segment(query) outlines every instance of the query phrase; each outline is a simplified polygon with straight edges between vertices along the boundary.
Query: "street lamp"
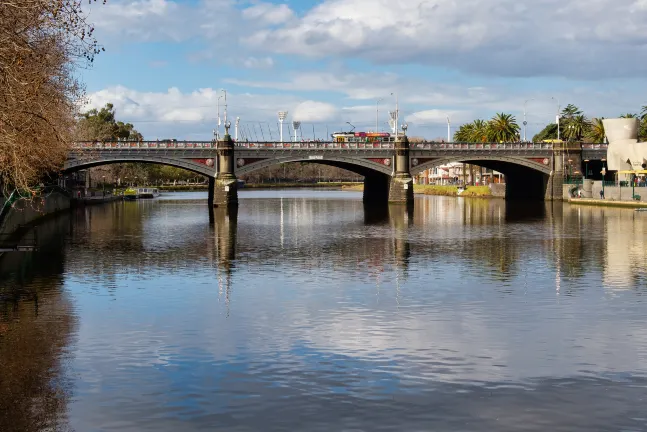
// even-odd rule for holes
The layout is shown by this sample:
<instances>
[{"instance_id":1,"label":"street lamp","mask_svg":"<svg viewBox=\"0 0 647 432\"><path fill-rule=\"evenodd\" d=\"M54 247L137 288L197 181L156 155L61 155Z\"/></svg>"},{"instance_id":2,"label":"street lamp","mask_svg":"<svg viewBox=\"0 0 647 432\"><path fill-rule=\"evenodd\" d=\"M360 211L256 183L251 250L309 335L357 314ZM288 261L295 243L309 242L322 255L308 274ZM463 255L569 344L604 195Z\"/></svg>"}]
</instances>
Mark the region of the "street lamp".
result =
<instances>
[{"instance_id":1,"label":"street lamp","mask_svg":"<svg viewBox=\"0 0 647 432\"><path fill-rule=\"evenodd\" d=\"M557 140L560 140L560 121L559 123L560 115L560 107L559 98L555 97L551 97L551 99L553 99L557 101L557 113L556 117L557 129Z\"/></svg>"},{"instance_id":2,"label":"street lamp","mask_svg":"<svg viewBox=\"0 0 647 432\"><path fill-rule=\"evenodd\" d=\"M394 123L395 130L394 133L395 137L394 137L396 142L398 138L398 134L399 114L399 110L398 97L397 93L391 93L392 96L395 95L396 103L396 107L395 112L392 116Z\"/></svg>"},{"instance_id":3,"label":"street lamp","mask_svg":"<svg viewBox=\"0 0 647 432\"><path fill-rule=\"evenodd\" d=\"M379 117L379 103L385 99L381 98L376 101L376 128L375 132L379 132L379 125L378 121Z\"/></svg>"},{"instance_id":4,"label":"street lamp","mask_svg":"<svg viewBox=\"0 0 647 432\"><path fill-rule=\"evenodd\" d=\"M601 173L603 177L602 184L602 198L604 198L605 194L605 183L606 167L604 167L604 163L606 160L607 159L602 159L603 167L601 171Z\"/></svg>"},{"instance_id":5,"label":"street lamp","mask_svg":"<svg viewBox=\"0 0 647 432\"><path fill-rule=\"evenodd\" d=\"M278 117L280 125L280 142L283 143L283 123L288 114L288 111L279 111L278 113Z\"/></svg>"},{"instance_id":6,"label":"street lamp","mask_svg":"<svg viewBox=\"0 0 647 432\"><path fill-rule=\"evenodd\" d=\"M536 98L531 98L524 101L524 110L523 115L524 117L523 121L524 129L524 142L527 142L527 137L526 133L527 131L526 110L526 106L528 101L536 100L534 99Z\"/></svg>"},{"instance_id":7,"label":"street lamp","mask_svg":"<svg viewBox=\"0 0 647 432\"><path fill-rule=\"evenodd\" d=\"M301 123L300 121L293 121L292 124L294 131L294 142L297 142L297 131L299 130Z\"/></svg>"},{"instance_id":8,"label":"street lamp","mask_svg":"<svg viewBox=\"0 0 647 432\"><path fill-rule=\"evenodd\" d=\"M447 114L446 118L447 122L447 141L448 143L451 142L451 131L450 118Z\"/></svg>"}]
</instances>

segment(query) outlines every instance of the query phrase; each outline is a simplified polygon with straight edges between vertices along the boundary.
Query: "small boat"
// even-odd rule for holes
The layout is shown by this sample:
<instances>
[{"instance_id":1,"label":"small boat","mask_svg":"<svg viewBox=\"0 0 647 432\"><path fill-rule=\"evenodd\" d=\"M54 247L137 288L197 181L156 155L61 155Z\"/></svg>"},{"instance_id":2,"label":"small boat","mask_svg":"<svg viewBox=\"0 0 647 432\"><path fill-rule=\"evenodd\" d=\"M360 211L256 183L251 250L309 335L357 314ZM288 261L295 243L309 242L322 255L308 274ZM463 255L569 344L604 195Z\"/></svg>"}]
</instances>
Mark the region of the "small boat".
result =
<instances>
[{"instance_id":1,"label":"small boat","mask_svg":"<svg viewBox=\"0 0 647 432\"><path fill-rule=\"evenodd\" d=\"M128 187L124 192L124 196L123 194L125 200L135 200L138 198L138 194L137 189L132 188Z\"/></svg>"},{"instance_id":2,"label":"small boat","mask_svg":"<svg viewBox=\"0 0 647 432\"><path fill-rule=\"evenodd\" d=\"M638 208L634 211L643 212L647 212L647 208Z\"/></svg>"},{"instance_id":3,"label":"small boat","mask_svg":"<svg viewBox=\"0 0 647 432\"><path fill-rule=\"evenodd\" d=\"M143 188L141 187L137 189L137 194L138 198L144 199L148 199L153 198L160 196L160 191L156 188Z\"/></svg>"}]
</instances>

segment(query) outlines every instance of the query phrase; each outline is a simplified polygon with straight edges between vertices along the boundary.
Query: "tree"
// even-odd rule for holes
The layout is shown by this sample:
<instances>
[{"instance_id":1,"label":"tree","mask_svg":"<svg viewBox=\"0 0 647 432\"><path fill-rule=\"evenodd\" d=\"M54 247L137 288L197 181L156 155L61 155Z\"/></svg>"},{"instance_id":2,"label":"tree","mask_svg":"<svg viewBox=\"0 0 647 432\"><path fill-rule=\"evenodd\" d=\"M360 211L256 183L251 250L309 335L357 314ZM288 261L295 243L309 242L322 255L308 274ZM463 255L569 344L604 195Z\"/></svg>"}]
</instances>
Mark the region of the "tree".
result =
<instances>
[{"instance_id":1,"label":"tree","mask_svg":"<svg viewBox=\"0 0 647 432\"><path fill-rule=\"evenodd\" d=\"M92 109L82 114L76 126L75 134L75 138L80 141L106 141L129 140L142 140L143 136L137 131L131 123L125 123L116 120L116 113L113 104L107 103L101 110Z\"/></svg>"},{"instance_id":2,"label":"tree","mask_svg":"<svg viewBox=\"0 0 647 432\"><path fill-rule=\"evenodd\" d=\"M621 115L620 114L620 118L628 118L626 119L633 118L638 118L638 115L634 113L626 113Z\"/></svg>"},{"instance_id":3,"label":"tree","mask_svg":"<svg viewBox=\"0 0 647 432\"><path fill-rule=\"evenodd\" d=\"M488 138L489 125L487 121L481 119L477 119L471 123L462 125L456 132L454 136L454 140L458 142L468 142L472 143L479 142L486 142Z\"/></svg>"},{"instance_id":4,"label":"tree","mask_svg":"<svg viewBox=\"0 0 647 432\"><path fill-rule=\"evenodd\" d=\"M641 109L641 118L643 121L647 120L647 105L643 105Z\"/></svg>"},{"instance_id":5,"label":"tree","mask_svg":"<svg viewBox=\"0 0 647 432\"><path fill-rule=\"evenodd\" d=\"M464 124L460 126L458 130L454 134L454 142L471 142L472 139L474 126L472 122L468 124Z\"/></svg>"},{"instance_id":6,"label":"tree","mask_svg":"<svg viewBox=\"0 0 647 432\"><path fill-rule=\"evenodd\" d=\"M589 133L591 126L590 122L583 114L577 114L569 119L565 126L564 135L567 140L572 141L580 141Z\"/></svg>"},{"instance_id":7,"label":"tree","mask_svg":"<svg viewBox=\"0 0 647 432\"><path fill-rule=\"evenodd\" d=\"M514 116L510 114L498 113L488 122L488 139L493 142L513 142L519 140L519 132L520 128Z\"/></svg>"},{"instance_id":8,"label":"tree","mask_svg":"<svg viewBox=\"0 0 647 432\"><path fill-rule=\"evenodd\" d=\"M602 123L603 118L593 118L591 122L589 130L587 134L588 138L595 143L604 143L606 136L603 121Z\"/></svg>"},{"instance_id":9,"label":"tree","mask_svg":"<svg viewBox=\"0 0 647 432\"><path fill-rule=\"evenodd\" d=\"M557 139L557 130L558 128L556 123L549 124L543 129L533 137L532 142L541 142L545 140L552 140Z\"/></svg>"},{"instance_id":10,"label":"tree","mask_svg":"<svg viewBox=\"0 0 647 432\"><path fill-rule=\"evenodd\" d=\"M576 106L572 104L569 104L562 110L561 115L562 118L571 119L575 117L583 114L581 110Z\"/></svg>"},{"instance_id":11,"label":"tree","mask_svg":"<svg viewBox=\"0 0 647 432\"><path fill-rule=\"evenodd\" d=\"M81 8L81 0L1 0L0 5L0 108L0 187L5 195L16 189L35 192L34 185L39 183L44 175L58 171L65 161L69 149L77 104L83 95L83 88L76 78L75 69L85 64L91 64L100 47L93 36L93 29L87 22Z\"/></svg>"}]
</instances>

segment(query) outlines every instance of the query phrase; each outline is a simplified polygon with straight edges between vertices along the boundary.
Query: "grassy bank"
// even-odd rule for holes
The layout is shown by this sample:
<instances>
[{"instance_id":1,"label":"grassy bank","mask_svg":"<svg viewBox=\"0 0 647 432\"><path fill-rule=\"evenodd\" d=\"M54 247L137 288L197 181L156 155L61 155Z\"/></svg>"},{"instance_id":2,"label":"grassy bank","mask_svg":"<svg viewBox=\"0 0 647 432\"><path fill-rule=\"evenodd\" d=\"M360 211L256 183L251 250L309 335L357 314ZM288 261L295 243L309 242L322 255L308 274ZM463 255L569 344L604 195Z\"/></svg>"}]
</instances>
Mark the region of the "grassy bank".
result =
<instances>
[{"instance_id":1,"label":"grassy bank","mask_svg":"<svg viewBox=\"0 0 647 432\"><path fill-rule=\"evenodd\" d=\"M458 186L424 185L414 185L414 193L417 194L429 195L446 196L458 196ZM470 186L459 196L464 197L493 197L488 186ZM363 191L363 184L354 184L356 185L341 187L345 190L358 191Z\"/></svg>"},{"instance_id":2,"label":"grassy bank","mask_svg":"<svg viewBox=\"0 0 647 432\"><path fill-rule=\"evenodd\" d=\"M453 196L458 196L458 187L449 185L448 186L434 185L414 185L414 193L428 195ZM466 190L459 196L464 197L491 197L492 195L489 186L468 186Z\"/></svg>"},{"instance_id":3,"label":"grassy bank","mask_svg":"<svg viewBox=\"0 0 647 432\"><path fill-rule=\"evenodd\" d=\"M614 201L610 199L606 200L593 199L579 198L568 199L568 203L582 205L599 206L610 207L633 208L647 208L647 202L629 201Z\"/></svg>"},{"instance_id":4,"label":"grassy bank","mask_svg":"<svg viewBox=\"0 0 647 432\"><path fill-rule=\"evenodd\" d=\"M348 182L330 182L308 183L298 183L293 183L246 183L244 187L245 188L273 189L280 188L346 188L350 186L358 185L362 186L362 183Z\"/></svg>"}]
</instances>

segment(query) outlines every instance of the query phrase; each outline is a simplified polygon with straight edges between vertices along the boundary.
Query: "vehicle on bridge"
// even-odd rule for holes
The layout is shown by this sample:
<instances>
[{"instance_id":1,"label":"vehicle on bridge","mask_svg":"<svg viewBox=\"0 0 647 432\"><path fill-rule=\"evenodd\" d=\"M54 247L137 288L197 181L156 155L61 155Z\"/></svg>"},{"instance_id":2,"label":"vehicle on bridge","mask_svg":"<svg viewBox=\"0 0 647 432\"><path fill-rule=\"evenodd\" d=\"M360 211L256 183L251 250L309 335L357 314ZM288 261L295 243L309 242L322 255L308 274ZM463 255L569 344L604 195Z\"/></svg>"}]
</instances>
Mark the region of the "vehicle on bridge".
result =
<instances>
[{"instance_id":1,"label":"vehicle on bridge","mask_svg":"<svg viewBox=\"0 0 647 432\"><path fill-rule=\"evenodd\" d=\"M375 132L336 132L330 135L334 142L353 143L382 143L395 142L395 137L389 133Z\"/></svg>"}]
</instances>

